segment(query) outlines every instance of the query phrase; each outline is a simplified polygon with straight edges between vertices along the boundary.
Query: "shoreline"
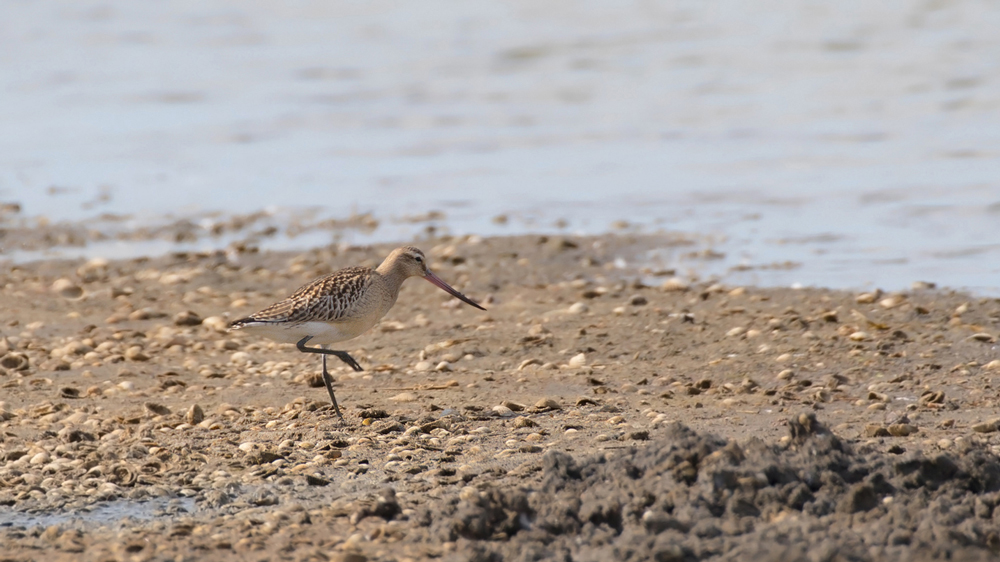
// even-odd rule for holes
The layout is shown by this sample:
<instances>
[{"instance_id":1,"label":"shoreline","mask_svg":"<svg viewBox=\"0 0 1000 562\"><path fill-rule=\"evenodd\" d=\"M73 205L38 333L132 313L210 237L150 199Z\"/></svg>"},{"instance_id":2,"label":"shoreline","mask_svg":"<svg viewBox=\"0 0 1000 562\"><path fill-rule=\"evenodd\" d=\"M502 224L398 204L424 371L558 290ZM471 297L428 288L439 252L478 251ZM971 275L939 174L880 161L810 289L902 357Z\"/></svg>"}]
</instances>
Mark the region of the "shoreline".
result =
<instances>
[{"instance_id":1,"label":"shoreline","mask_svg":"<svg viewBox=\"0 0 1000 562\"><path fill-rule=\"evenodd\" d=\"M574 222L550 216L548 221L511 212L473 220L434 210L414 215L384 216L357 212L344 216L327 216L317 208L275 208L240 214L208 212L150 217L99 215L94 220L49 222L42 218L0 213L0 264L10 266L37 261L91 259L126 260L182 254L223 253L233 255L252 251L303 252L335 245L341 248L468 238L472 236L496 238L531 236L566 237L632 237L649 241L628 265L651 270L675 269L688 280L713 279L724 284L766 287L805 287L850 290L906 291L918 285L947 287L985 297L1000 297L1000 288L985 258L993 246L898 247L899 241L883 249L867 236L851 237L830 232L806 235L778 234L772 224L769 233L755 231L754 217L743 217L730 226L722 226L716 216L701 226L691 219L679 223L609 220L600 227L584 218Z\"/></svg>"}]
</instances>

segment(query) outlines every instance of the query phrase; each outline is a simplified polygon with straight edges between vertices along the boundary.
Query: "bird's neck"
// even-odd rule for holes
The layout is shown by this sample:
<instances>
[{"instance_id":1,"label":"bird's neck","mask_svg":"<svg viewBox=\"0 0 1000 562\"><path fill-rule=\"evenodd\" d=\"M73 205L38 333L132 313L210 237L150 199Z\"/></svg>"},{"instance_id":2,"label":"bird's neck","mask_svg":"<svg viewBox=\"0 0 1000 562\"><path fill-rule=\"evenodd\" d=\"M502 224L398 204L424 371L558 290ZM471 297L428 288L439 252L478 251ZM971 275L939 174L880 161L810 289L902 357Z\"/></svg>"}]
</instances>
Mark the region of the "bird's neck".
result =
<instances>
[{"instance_id":1,"label":"bird's neck","mask_svg":"<svg viewBox=\"0 0 1000 562\"><path fill-rule=\"evenodd\" d=\"M393 294L398 294L400 287L407 277L399 268L393 266L393 264L389 264L388 261L381 263L375 271L381 276L385 284Z\"/></svg>"}]
</instances>

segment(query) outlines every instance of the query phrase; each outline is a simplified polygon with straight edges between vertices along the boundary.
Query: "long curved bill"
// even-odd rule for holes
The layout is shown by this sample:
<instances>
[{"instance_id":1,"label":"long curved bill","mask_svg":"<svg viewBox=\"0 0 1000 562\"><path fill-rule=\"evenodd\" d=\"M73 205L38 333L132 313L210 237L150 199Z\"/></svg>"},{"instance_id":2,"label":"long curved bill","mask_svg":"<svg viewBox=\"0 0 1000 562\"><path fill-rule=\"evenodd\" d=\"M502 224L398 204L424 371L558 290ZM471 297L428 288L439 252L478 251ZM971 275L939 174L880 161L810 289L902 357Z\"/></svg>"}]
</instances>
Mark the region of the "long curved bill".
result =
<instances>
[{"instance_id":1,"label":"long curved bill","mask_svg":"<svg viewBox=\"0 0 1000 562\"><path fill-rule=\"evenodd\" d=\"M464 302L478 309L486 311L486 309L449 285L444 281L428 270L424 278L438 287Z\"/></svg>"}]
</instances>

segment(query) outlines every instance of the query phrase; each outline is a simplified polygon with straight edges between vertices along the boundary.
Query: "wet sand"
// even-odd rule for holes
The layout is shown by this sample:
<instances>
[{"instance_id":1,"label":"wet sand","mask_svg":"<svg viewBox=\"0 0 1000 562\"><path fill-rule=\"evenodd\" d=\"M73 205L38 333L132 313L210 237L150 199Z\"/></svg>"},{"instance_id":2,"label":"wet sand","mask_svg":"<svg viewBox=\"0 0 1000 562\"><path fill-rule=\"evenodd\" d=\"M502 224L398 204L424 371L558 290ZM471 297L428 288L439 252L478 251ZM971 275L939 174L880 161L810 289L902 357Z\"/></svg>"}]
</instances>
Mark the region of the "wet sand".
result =
<instances>
[{"instance_id":1,"label":"wet sand","mask_svg":"<svg viewBox=\"0 0 1000 562\"><path fill-rule=\"evenodd\" d=\"M988 559L1000 550L1000 416L996 389L1000 382L1000 301L925 286L894 294L690 284L667 273L616 266L670 241L653 236L440 238L419 241L437 274L490 309L484 314L415 279L406 283L396 306L375 330L344 346L367 370L358 374L336 364L336 392L346 419L340 422L328 404L317 357L225 328L228 321L264 307L315 277L348 265L376 265L392 246L323 248L306 253L191 253L124 261L49 261L12 266L0 274L0 421L0 535L6 560L539 560L839 559L851 560Z\"/></svg>"}]
</instances>

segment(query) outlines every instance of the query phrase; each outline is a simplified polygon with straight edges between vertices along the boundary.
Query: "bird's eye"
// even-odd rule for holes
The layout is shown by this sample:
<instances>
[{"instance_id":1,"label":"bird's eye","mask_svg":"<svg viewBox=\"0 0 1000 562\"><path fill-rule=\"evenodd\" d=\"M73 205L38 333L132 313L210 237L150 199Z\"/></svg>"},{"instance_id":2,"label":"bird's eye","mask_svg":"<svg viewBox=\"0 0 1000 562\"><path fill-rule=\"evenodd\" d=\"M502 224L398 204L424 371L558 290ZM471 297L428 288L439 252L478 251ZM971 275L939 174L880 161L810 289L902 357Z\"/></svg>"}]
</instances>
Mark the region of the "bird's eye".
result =
<instances>
[{"instance_id":1,"label":"bird's eye","mask_svg":"<svg viewBox=\"0 0 1000 562\"><path fill-rule=\"evenodd\" d=\"M423 258L419 256L415 256L415 258L414 258L417 263L423 263Z\"/></svg>"}]
</instances>

